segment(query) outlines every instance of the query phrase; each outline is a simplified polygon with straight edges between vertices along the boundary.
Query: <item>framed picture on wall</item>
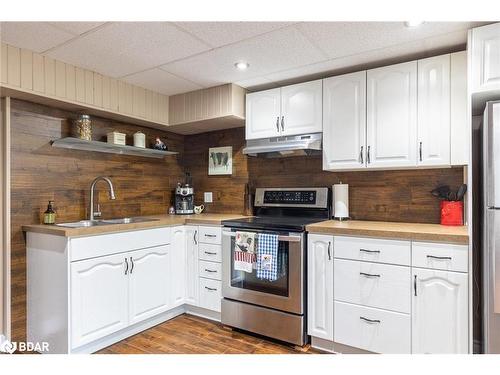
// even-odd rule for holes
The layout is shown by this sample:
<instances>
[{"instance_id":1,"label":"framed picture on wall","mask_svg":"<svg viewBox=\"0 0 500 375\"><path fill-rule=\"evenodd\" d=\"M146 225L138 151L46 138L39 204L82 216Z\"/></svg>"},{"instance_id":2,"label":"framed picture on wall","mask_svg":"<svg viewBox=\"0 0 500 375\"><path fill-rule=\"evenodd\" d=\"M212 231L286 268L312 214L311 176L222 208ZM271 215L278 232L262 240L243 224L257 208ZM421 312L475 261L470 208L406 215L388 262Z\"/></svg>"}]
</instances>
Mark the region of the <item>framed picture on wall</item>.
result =
<instances>
[{"instance_id":1,"label":"framed picture on wall","mask_svg":"<svg viewBox=\"0 0 500 375\"><path fill-rule=\"evenodd\" d=\"M209 160L208 175L232 175L232 146L228 146L226 147L221 147L209 148Z\"/></svg>"}]
</instances>

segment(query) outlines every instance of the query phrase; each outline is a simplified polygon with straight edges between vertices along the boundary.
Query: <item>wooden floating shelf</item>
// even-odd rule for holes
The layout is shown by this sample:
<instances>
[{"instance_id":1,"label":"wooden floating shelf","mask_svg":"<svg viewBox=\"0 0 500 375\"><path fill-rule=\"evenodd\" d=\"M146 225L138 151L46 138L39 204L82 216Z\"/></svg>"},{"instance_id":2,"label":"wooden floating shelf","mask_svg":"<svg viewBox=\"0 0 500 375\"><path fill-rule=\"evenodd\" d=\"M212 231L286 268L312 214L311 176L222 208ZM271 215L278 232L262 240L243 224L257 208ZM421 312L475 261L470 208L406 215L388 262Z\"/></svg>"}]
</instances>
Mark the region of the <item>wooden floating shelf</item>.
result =
<instances>
[{"instance_id":1,"label":"wooden floating shelf","mask_svg":"<svg viewBox=\"0 0 500 375\"><path fill-rule=\"evenodd\" d=\"M72 137L67 137L52 141L52 147L71 149L107 153L138 156L153 158L163 158L166 156L178 154L178 152L156 150L156 149L143 148L125 145L110 144L105 142L84 140Z\"/></svg>"}]
</instances>

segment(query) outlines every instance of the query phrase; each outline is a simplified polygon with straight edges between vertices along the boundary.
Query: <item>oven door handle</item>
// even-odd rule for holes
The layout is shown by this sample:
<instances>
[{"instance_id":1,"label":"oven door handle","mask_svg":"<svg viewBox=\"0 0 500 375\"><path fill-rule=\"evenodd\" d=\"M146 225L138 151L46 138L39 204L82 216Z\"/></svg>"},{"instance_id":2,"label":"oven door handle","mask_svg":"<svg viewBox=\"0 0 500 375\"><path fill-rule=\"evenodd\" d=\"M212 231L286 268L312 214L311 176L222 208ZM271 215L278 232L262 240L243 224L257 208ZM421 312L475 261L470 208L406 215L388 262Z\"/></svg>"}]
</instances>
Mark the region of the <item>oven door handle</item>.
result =
<instances>
[{"instance_id":1,"label":"oven door handle","mask_svg":"<svg viewBox=\"0 0 500 375\"><path fill-rule=\"evenodd\" d=\"M301 240L301 236L289 236L279 235L278 238L279 241L288 242L300 242ZM236 235L236 232L233 232L226 231L222 232L224 236L233 237L237 236Z\"/></svg>"}]
</instances>

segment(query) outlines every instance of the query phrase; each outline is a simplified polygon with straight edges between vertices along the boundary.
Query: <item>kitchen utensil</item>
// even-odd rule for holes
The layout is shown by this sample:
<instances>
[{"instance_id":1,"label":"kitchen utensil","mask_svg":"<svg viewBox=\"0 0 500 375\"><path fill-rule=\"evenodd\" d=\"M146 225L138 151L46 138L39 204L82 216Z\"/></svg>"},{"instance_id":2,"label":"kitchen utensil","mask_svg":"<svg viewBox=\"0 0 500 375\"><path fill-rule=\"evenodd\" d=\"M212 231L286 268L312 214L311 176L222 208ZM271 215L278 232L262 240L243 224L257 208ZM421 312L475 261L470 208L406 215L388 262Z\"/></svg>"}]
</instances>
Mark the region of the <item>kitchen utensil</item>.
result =
<instances>
[{"instance_id":1,"label":"kitchen utensil","mask_svg":"<svg viewBox=\"0 0 500 375\"><path fill-rule=\"evenodd\" d=\"M450 201L456 201L457 199L457 194L453 191L449 191L448 193L447 200Z\"/></svg>"},{"instance_id":2,"label":"kitchen utensil","mask_svg":"<svg viewBox=\"0 0 500 375\"><path fill-rule=\"evenodd\" d=\"M431 194L436 197L443 199L448 199L448 195L450 191L450 187L447 185L442 185L431 191Z\"/></svg>"},{"instance_id":3,"label":"kitchen utensil","mask_svg":"<svg viewBox=\"0 0 500 375\"><path fill-rule=\"evenodd\" d=\"M457 197L455 198L459 201L463 200L464 197L466 192L467 192L467 186L466 184L462 184L459 188L457 192Z\"/></svg>"}]
</instances>

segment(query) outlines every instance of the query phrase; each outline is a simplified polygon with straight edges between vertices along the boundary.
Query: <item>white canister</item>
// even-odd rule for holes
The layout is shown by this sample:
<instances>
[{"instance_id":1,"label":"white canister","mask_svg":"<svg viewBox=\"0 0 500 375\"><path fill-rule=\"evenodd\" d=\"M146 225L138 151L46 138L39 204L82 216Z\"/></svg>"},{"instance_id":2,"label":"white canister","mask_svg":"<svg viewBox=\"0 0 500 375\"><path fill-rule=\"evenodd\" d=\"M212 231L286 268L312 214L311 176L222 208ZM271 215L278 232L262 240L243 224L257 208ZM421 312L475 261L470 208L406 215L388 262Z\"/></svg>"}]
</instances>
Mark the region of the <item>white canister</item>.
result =
<instances>
[{"instance_id":1,"label":"white canister","mask_svg":"<svg viewBox=\"0 0 500 375\"><path fill-rule=\"evenodd\" d=\"M333 187L334 216L336 218L341 220L349 218L349 196L348 191L349 185L340 183L341 184L334 184Z\"/></svg>"},{"instance_id":2,"label":"white canister","mask_svg":"<svg viewBox=\"0 0 500 375\"><path fill-rule=\"evenodd\" d=\"M145 148L145 134L139 131L135 133L134 132L133 138L134 142L134 146L137 147Z\"/></svg>"}]
</instances>

